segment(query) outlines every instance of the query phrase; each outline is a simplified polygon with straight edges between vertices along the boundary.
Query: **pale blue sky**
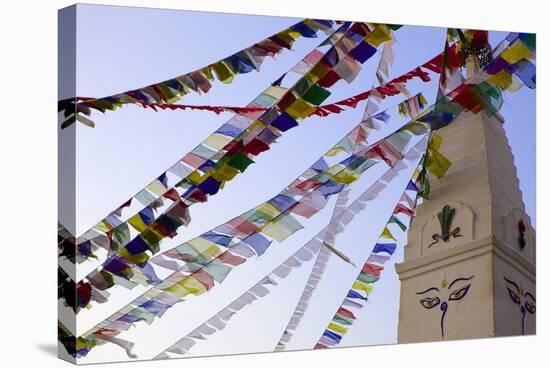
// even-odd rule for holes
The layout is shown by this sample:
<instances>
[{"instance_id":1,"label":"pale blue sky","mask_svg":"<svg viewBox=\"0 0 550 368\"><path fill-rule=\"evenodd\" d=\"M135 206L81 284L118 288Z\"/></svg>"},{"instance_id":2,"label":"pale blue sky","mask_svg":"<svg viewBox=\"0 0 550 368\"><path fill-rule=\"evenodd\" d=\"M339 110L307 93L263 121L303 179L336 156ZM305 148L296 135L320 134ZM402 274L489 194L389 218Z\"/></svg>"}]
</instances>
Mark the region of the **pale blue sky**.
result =
<instances>
[{"instance_id":1,"label":"pale blue sky","mask_svg":"<svg viewBox=\"0 0 550 368\"><path fill-rule=\"evenodd\" d=\"M78 5L77 30L77 95L95 97L109 95L161 81L196 69L231 54L299 21L300 19L118 7ZM133 106L127 106L117 111L93 115L97 128L77 127L77 195L77 234L82 233L168 168L232 115L195 111L152 111ZM222 223L271 197L282 189L360 120L364 107L362 103L358 109L325 118L310 118L298 128L291 130L269 151L261 155L256 163L205 204L191 207L192 224L175 238L164 243L162 249L167 249ZM150 358L190 331L261 278L326 224L331 211L328 207L303 230L282 244L275 244L260 259L250 261L232 273L225 283L208 294L186 302L170 311L151 326L141 325L123 336L138 342L136 349L141 358ZM223 332L197 345L193 352L198 355L272 350L293 308L311 265L305 265L266 297L241 312ZM506 94L502 114L506 120L505 127L514 155L528 214L535 220L535 92L525 88L514 94ZM275 61L267 59L261 71L238 76L231 85L216 83L208 95L187 95L182 102L190 104L222 104L244 106L322 40L301 38L292 51L283 52ZM343 345L395 343L399 289L392 264L388 264L372 298ZM356 275L357 270L333 261L327 271L327 281L313 298L317 300L292 348L310 348L326 324ZM405 26L396 33L395 60L391 74L397 76L422 63L441 51L445 33L443 28ZM406 176L378 202L378 206L358 217L340 238L338 244L360 265L386 218L392 198L398 195ZM97 305L79 315L78 331L83 332L144 291L139 287L131 291L117 289L110 305ZM338 100L370 88L378 58L374 57L365 64L362 72L353 84L337 83L328 102ZM125 359L124 353L108 344L91 352L82 362ZM504 37L505 33L491 31L490 40L493 45ZM356 197L366 186L370 179L364 179L352 191ZM69 130L59 134L62 147L70 140ZM412 92L420 91L427 85L411 83ZM399 250L392 260L400 262L403 252ZM65 213L61 208L59 220L63 223ZM435 93L433 89L426 94L429 99Z\"/></svg>"}]
</instances>

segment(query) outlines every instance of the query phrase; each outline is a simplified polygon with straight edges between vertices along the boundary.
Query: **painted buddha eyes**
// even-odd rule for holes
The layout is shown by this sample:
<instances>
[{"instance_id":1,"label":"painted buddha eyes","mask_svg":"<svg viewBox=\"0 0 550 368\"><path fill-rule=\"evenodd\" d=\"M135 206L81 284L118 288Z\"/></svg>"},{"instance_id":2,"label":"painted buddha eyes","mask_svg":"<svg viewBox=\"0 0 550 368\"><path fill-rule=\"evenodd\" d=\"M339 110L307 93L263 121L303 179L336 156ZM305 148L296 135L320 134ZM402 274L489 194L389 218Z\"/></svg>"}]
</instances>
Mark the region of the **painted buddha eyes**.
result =
<instances>
[{"instance_id":1,"label":"painted buddha eyes","mask_svg":"<svg viewBox=\"0 0 550 368\"><path fill-rule=\"evenodd\" d=\"M440 306L440 321L441 337L445 338L445 332L444 323L448 308L448 302L453 301L458 301L464 298L467 294L471 285L470 283L460 287L460 284L470 280L474 277L473 275L469 277L461 277L457 278L447 285L447 281L443 281L440 286L442 290L435 286L429 287L428 289L415 293L418 295L424 295L434 291L440 296L446 289L449 294L447 300L442 300L437 296L424 296L419 301L423 308L428 309L432 309L437 306Z\"/></svg>"},{"instance_id":2,"label":"painted buddha eyes","mask_svg":"<svg viewBox=\"0 0 550 368\"><path fill-rule=\"evenodd\" d=\"M508 287L507 288L509 295L513 302L519 305L520 303L520 298L517 294L517 293L512 290Z\"/></svg>"},{"instance_id":3,"label":"painted buddha eyes","mask_svg":"<svg viewBox=\"0 0 550 368\"><path fill-rule=\"evenodd\" d=\"M530 301L526 301L525 304L525 308L529 313L534 314L536 312L536 308L534 304L529 302Z\"/></svg>"},{"instance_id":4,"label":"painted buddha eyes","mask_svg":"<svg viewBox=\"0 0 550 368\"><path fill-rule=\"evenodd\" d=\"M463 299L467 294L471 285L472 284L468 284L460 288L452 290L449 295L447 301L457 301ZM420 304L426 309L430 309L442 303L441 299L436 296L432 297L425 297L419 300ZM460 282L472 280L473 276L466 278L458 278L453 281L449 284L448 289L450 290L455 283ZM418 295L426 294L430 292L440 292L440 289L436 287L431 287L423 291L415 293Z\"/></svg>"},{"instance_id":5,"label":"painted buddha eyes","mask_svg":"<svg viewBox=\"0 0 550 368\"><path fill-rule=\"evenodd\" d=\"M462 288L452 291L449 296L448 301L456 301L460 300L465 297L471 285L470 283ZM422 306L427 309L430 309L435 307L441 303L440 297L428 297L418 300Z\"/></svg>"},{"instance_id":6,"label":"painted buddha eyes","mask_svg":"<svg viewBox=\"0 0 550 368\"><path fill-rule=\"evenodd\" d=\"M535 314L536 310L536 305L535 307L536 300L534 296L529 292L525 292L518 284L513 281L503 277L507 284L506 287L509 296L513 302L519 306L519 310L521 313L521 335L525 334L525 321L527 313L531 314Z\"/></svg>"},{"instance_id":7,"label":"painted buddha eyes","mask_svg":"<svg viewBox=\"0 0 550 368\"><path fill-rule=\"evenodd\" d=\"M469 284L459 289L452 292L449 296L449 300L453 300L455 301L460 300L465 297L471 285L472 284Z\"/></svg>"},{"instance_id":8,"label":"painted buddha eyes","mask_svg":"<svg viewBox=\"0 0 550 368\"><path fill-rule=\"evenodd\" d=\"M438 297L430 298L432 297L427 297L425 298L424 298L419 301L422 306L427 309L430 309L440 304L440 300Z\"/></svg>"},{"instance_id":9,"label":"painted buddha eyes","mask_svg":"<svg viewBox=\"0 0 550 368\"><path fill-rule=\"evenodd\" d=\"M514 282L504 277L504 279L508 284L506 288L511 299L515 304L521 305L522 303L520 295L524 297L524 301L523 305L526 311L532 314L536 313L536 308L535 303L536 301L533 295L529 292L523 293L523 290Z\"/></svg>"}]
</instances>

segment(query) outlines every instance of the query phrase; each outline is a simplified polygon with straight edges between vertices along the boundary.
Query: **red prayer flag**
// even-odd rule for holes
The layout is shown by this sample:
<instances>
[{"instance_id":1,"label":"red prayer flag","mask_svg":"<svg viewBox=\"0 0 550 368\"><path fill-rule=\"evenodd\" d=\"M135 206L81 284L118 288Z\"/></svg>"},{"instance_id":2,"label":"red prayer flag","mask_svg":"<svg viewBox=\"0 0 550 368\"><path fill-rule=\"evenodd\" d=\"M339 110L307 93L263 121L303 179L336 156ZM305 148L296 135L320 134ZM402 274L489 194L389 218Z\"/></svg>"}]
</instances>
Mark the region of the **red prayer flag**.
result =
<instances>
[{"instance_id":1,"label":"red prayer flag","mask_svg":"<svg viewBox=\"0 0 550 368\"><path fill-rule=\"evenodd\" d=\"M350 311L349 310L344 308L345 307L340 307L337 312L337 314L338 314L345 317L352 319L356 319L355 315Z\"/></svg>"},{"instance_id":2,"label":"red prayer flag","mask_svg":"<svg viewBox=\"0 0 550 368\"><path fill-rule=\"evenodd\" d=\"M214 285L214 281L213 277L204 270L204 268L199 268L198 270L192 273L192 277L199 281L199 282L205 286L207 290L210 290Z\"/></svg>"},{"instance_id":3,"label":"red prayer flag","mask_svg":"<svg viewBox=\"0 0 550 368\"><path fill-rule=\"evenodd\" d=\"M269 145L268 145L264 142L256 138L253 139L253 140L246 145L242 147L242 152L244 153L248 153L256 156L260 154L262 152L269 150Z\"/></svg>"},{"instance_id":4,"label":"red prayer flag","mask_svg":"<svg viewBox=\"0 0 550 368\"><path fill-rule=\"evenodd\" d=\"M362 272L366 274L379 277L381 272L384 268L383 266L379 266L374 264L369 263L365 263L362 269Z\"/></svg>"},{"instance_id":5,"label":"red prayer flag","mask_svg":"<svg viewBox=\"0 0 550 368\"><path fill-rule=\"evenodd\" d=\"M170 199L175 202L179 201L180 197L178 192L173 188L172 188L167 191L167 192L163 194L163 197Z\"/></svg>"},{"instance_id":6,"label":"red prayer flag","mask_svg":"<svg viewBox=\"0 0 550 368\"><path fill-rule=\"evenodd\" d=\"M218 256L218 260L219 260L223 263L228 264L233 266L237 266L245 262L247 260L246 259L235 255L229 251L225 251L225 252Z\"/></svg>"},{"instance_id":7,"label":"red prayer flag","mask_svg":"<svg viewBox=\"0 0 550 368\"><path fill-rule=\"evenodd\" d=\"M408 216L412 216L413 215L413 211L410 209L404 206L403 204L399 203L396 207L394 211L394 214L397 214L402 213Z\"/></svg>"}]
</instances>

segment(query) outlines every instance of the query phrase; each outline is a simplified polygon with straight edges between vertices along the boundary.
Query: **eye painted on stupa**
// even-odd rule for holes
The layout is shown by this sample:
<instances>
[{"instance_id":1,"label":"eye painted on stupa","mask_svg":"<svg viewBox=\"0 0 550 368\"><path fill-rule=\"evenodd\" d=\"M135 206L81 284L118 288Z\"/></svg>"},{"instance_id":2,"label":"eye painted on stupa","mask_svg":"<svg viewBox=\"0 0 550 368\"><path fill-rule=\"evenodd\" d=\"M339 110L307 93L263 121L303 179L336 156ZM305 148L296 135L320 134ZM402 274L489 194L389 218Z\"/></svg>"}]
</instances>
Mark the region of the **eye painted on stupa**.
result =
<instances>
[{"instance_id":1,"label":"eye painted on stupa","mask_svg":"<svg viewBox=\"0 0 550 368\"><path fill-rule=\"evenodd\" d=\"M440 299L437 297L427 297L419 300L420 303L424 308L429 309L433 308L440 304Z\"/></svg>"},{"instance_id":2,"label":"eye painted on stupa","mask_svg":"<svg viewBox=\"0 0 550 368\"><path fill-rule=\"evenodd\" d=\"M520 304L520 298L517 293L512 290L508 287L507 286L507 290L508 292L510 297L514 303L519 304Z\"/></svg>"},{"instance_id":3,"label":"eye painted on stupa","mask_svg":"<svg viewBox=\"0 0 550 368\"><path fill-rule=\"evenodd\" d=\"M509 296L514 303L519 305L521 304L521 300L520 295L523 294L521 291L520 287L514 282L504 277L504 279L508 284L506 288L508 292Z\"/></svg>"},{"instance_id":4,"label":"eye painted on stupa","mask_svg":"<svg viewBox=\"0 0 550 368\"><path fill-rule=\"evenodd\" d=\"M454 289L452 289L454 285L459 284L462 282L466 281L470 281L474 276L473 275L469 277L460 277L454 280L449 284L448 289L451 290L451 291L448 298L449 301L457 301L463 299L467 294L471 286L471 284L467 284L461 287Z\"/></svg>"},{"instance_id":5,"label":"eye painted on stupa","mask_svg":"<svg viewBox=\"0 0 550 368\"><path fill-rule=\"evenodd\" d=\"M530 314L534 314L536 311L536 305L535 307L536 300L532 294L528 292L526 292L525 295L526 300L524 304L525 308Z\"/></svg>"},{"instance_id":6,"label":"eye painted on stupa","mask_svg":"<svg viewBox=\"0 0 550 368\"><path fill-rule=\"evenodd\" d=\"M467 294L471 285L472 284L469 284L459 289L455 290L451 292L448 299L450 300L457 301L463 299Z\"/></svg>"},{"instance_id":7,"label":"eye painted on stupa","mask_svg":"<svg viewBox=\"0 0 550 368\"><path fill-rule=\"evenodd\" d=\"M433 286L425 290L417 292L416 294L424 296L419 301L423 308L431 310L432 309L439 310L440 314L440 323L441 337L445 338L445 319L448 310L449 302L459 301L466 297L471 286L471 283L464 283L471 280L474 276L473 275L469 277L458 277L448 284L446 280L444 280L440 283L439 287ZM447 295L446 299L443 298ZM438 306L440 308L434 308Z\"/></svg>"}]
</instances>

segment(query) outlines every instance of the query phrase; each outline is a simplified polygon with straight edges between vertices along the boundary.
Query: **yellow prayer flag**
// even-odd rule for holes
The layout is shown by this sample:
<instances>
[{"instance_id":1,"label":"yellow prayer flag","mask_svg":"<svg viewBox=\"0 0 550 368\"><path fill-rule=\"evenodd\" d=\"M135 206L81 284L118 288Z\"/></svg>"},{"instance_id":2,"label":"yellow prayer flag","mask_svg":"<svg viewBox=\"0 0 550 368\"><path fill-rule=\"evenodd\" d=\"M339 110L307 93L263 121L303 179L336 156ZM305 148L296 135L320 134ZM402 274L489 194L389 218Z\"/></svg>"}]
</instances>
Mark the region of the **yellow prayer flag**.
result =
<instances>
[{"instance_id":1,"label":"yellow prayer flag","mask_svg":"<svg viewBox=\"0 0 550 368\"><path fill-rule=\"evenodd\" d=\"M128 221L129 224L140 233L142 233L147 227L148 226L144 223L139 214L135 214L137 215L132 216Z\"/></svg>"},{"instance_id":2,"label":"yellow prayer flag","mask_svg":"<svg viewBox=\"0 0 550 368\"><path fill-rule=\"evenodd\" d=\"M207 290L205 286L195 278L192 276L187 276L179 282L178 281L178 285L182 286L185 289L190 293L194 295L198 295L202 294Z\"/></svg>"},{"instance_id":3,"label":"yellow prayer flag","mask_svg":"<svg viewBox=\"0 0 550 368\"><path fill-rule=\"evenodd\" d=\"M518 61L525 58L528 59L532 53L532 51L520 41L518 40L515 44L507 49L501 53L501 57L510 64L514 64Z\"/></svg>"},{"instance_id":4,"label":"yellow prayer flag","mask_svg":"<svg viewBox=\"0 0 550 368\"><path fill-rule=\"evenodd\" d=\"M169 293L182 298L188 295L189 295L190 292L188 290L177 283L165 289L165 291Z\"/></svg>"},{"instance_id":5,"label":"yellow prayer flag","mask_svg":"<svg viewBox=\"0 0 550 368\"><path fill-rule=\"evenodd\" d=\"M141 264L145 262L149 259L149 256L144 252L134 255L131 254L124 248L120 249L119 248L118 254L123 258L135 264Z\"/></svg>"},{"instance_id":6,"label":"yellow prayer flag","mask_svg":"<svg viewBox=\"0 0 550 368\"><path fill-rule=\"evenodd\" d=\"M357 280L353 283L352 288L352 289L357 290L361 290L363 291L368 295L372 292L373 288L373 286L369 284L361 282L362 281Z\"/></svg>"},{"instance_id":7,"label":"yellow prayer flag","mask_svg":"<svg viewBox=\"0 0 550 368\"><path fill-rule=\"evenodd\" d=\"M351 287L354 290L362 290L368 295L370 294L373 288L372 285L368 284L365 283L358 280L355 280L355 281Z\"/></svg>"},{"instance_id":8,"label":"yellow prayer flag","mask_svg":"<svg viewBox=\"0 0 550 368\"><path fill-rule=\"evenodd\" d=\"M377 47L382 43L386 41L391 40L391 34L389 29L384 25L378 25L375 29L366 36L365 36L364 40L370 44L375 47Z\"/></svg>"},{"instance_id":9,"label":"yellow prayer flag","mask_svg":"<svg viewBox=\"0 0 550 368\"><path fill-rule=\"evenodd\" d=\"M444 176L451 165L451 162L444 156L440 153L436 151L431 150L428 154L426 161L426 165L428 169L428 171L440 179Z\"/></svg>"},{"instance_id":10,"label":"yellow prayer flag","mask_svg":"<svg viewBox=\"0 0 550 368\"><path fill-rule=\"evenodd\" d=\"M507 89L512 83L512 75L505 70L501 70L501 71L489 77L487 80L490 84L495 85L503 89Z\"/></svg>"},{"instance_id":11,"label":"yellow prayer flag","mask_svg":"<svg viewBox=\"0 0 550 368\"><path fill-rule=\"evenodd\" d=\"M328 329L333 331L336 332L343 334L347 333L347 331L348 329L335 323L331 322L328 326Z\"/></svg>"},{"instance_id":12,"label":"yellow prayer flag","mask_svg":"<svg viewBox=\"0 0 550 368\"><path fill-rule=\"evenodd\" d=\"M340 152L344 149L343 148L338 146L336 146L332 148L324 155L330 157L336 156L339 152Z\"/></svg>"},{"instance_id":13,"label":"yellow prayer flag","mask_svg":"<svg viewBox=\"0 0 550 368\"><path fill-rule=\"evenodd\" d=\"M220 248L212 242L201 237L197 237L188 241L187 244L192 248L204 258L208 260L213 258L220 254Z\"/></svg>"},{"instance_id":14,"label":"yellow prayer flag","mask_svg":"<svg viewBox=\"0 0 550 368\"><path fill-rule=\"evenodd\" d=\"M218 169L218 171L213 174L212 175L213 178L222 183L232 180L239 172L239 170L230 166L226 164L223 165L223 166Z\"/></svg>"},{"instance_id":15,"label":"yellow prayer flag","mask_svg":"<svg viewBox=\"0 0 550 368\"><path fill-rule=\"evenodd\" d=\"M439 135L435 134L432 134L428 145L429 149L436 151L437 151L440 149L443 138Z\"/></svg>"},{"instance_id":16,"label":"yellow prayer flag","mask_svg":"<svg viewBox=\"0 0 550 368\"><path fill-rule=\"evenodd\" d=\"M344 169L337 174L333 176L333 179L336 183L341 184L350 184L359 179L359 174L352 171L348 169Z\"/></svg>"},{"instance_id":17,"label":"yellow prayer flag","mask_svg":"<svg viewBox=\"0 0 550 368\"><path fill-rule=\"evenodd\" d=\"M396 240L393 235L387 227L385 227L381 235L381 237L388 239Z\"/></svg>"},{"instance_id":18,"label":"yellow prayer flag","mask_svg":"<svg viewBox=\"0 0 550 368\"><path fill-rule=\"evenodd\" d=\"M102 232L106 233L113 229L113 226L106 221L104 220L102 221L93 227L94 230L98 230Z\"/></svg>"},{"instance_id":19,"label":"yellow prayer flag","mask_svg":"<svg viewBox=\"0 0 550 368\"><path fill-rule=\"evenodd\" d=\"M217 150L220 150L233 140L233 138L221 134L215 133L209 136L203 143L204 144L208 145L208 146Z\"/></svg>"},{"instance_id":20,"label":"yellow prayer flag","mask_svg":"<svg viewBox=\"0 0 550 368\"><path fill-rule=\"evenodd\" d=\"M302 119L307 117L314 112L316 108L312 105L300 98L298 98L289 106L285 110L285 112L295 119Z\"/></svg>"}]
</instances>

